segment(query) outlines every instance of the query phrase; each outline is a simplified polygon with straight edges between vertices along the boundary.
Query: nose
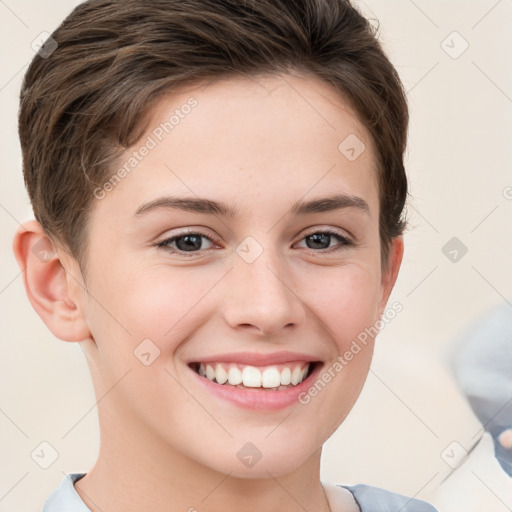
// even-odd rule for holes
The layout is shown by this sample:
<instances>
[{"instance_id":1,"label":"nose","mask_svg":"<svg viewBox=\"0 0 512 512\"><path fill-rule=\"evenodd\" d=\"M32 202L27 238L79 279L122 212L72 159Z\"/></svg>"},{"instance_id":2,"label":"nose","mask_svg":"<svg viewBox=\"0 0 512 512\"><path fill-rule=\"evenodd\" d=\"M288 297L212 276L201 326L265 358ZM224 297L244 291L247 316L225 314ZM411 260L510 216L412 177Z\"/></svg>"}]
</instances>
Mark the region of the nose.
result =
<instances>
[{"instance_id":1,"label":"nose","mask_svg":"<svg viewBox=\"0 0 512 512\"><path fill-rule=\"evenodd\" d=\"M292 275L284 260L269 249L265 249L255 261L249 262L242 257L235 255L233 268L227 275L228 280L224 284L228 299L223 301L223 311L225 320L232 328L237 330L244 329L255 332L262 337L275 337L284 334L284 330L290 330L297 327L305 317L306 309L300 292L293 281Z\"/></svg>"}]
</instances>

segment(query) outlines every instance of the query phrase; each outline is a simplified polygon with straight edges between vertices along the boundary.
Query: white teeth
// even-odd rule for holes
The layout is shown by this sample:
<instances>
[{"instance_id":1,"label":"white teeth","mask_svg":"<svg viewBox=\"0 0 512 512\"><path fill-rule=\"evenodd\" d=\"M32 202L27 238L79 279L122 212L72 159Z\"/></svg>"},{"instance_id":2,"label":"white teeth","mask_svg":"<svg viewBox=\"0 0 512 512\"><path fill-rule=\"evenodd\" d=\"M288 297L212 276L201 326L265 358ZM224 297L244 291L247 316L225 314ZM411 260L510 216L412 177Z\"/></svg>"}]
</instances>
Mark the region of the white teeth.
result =
<instances>
[{"instance_id":1,"label":"white teeth","mask_svg":"<svg viewBox=\"0 0 512 512\"><path fill-rule=\"evenodd\" d=\"M297 364L292 367L284 366L280 372L277 367L272 366L262 369L248 365L241 368L235 364L230 364L227 370L228 363L216 363L208 364L200 363L198 370L198 374L220 384L227 384L240 387L250 387L257 388L262 387L267 389L276 390L285 389L291 385L294 386L305 380L309 370L309 363L304 367Z\"/></svg>"},{"instance_id":2,"label":"white teeth","mask_svg":"<svg viewBox=\"0 0 512 512\"><path fill-rule=\"evenodd\" d=\"M277 368L266 368L261 375L261 382L262 387L267 388L273 388L281 386L281 377L280 373Z\"/></svg>"},{"instance_id":3,"label":"white teeth","mask_svg":"<svg viewBox=\"0 0 512 512\"><path fill-rule=\"evenodd\" d=\"M228 375L226 371L224 370L223 366L219 364L219 365L216 366L215 373L215 377L216 381L220 384L224 384L228 379Z\"/></svg>"},{"instance_id":4,"label":"white teeth","mask_svg":"<svg viewBox=\"0 0 512 512\"><path fill-rule=\"evenodd\" d=\"M262 376L260 371L256 368L252 366L246 366L243 370L242 374L243 378L243 385L247 387L261 387Z\"/></svg>"},{"instance_id":5,"label":"white teeth","mask_svg":"<svg viewBox=\"0 0 512 512\"><path fill-rule=\"evenodd\" d=\"M239 368L235 367L237 366L233 366L229 368L228 379L230 385L237 385L242 383L242 373Z\"/></svg>"},{"instance_id":6,"label":"white teeth","mask_svg":"<svg viewBox=\"0 0 512 512\"><path fill-rule=\"evenodd\" d=\"M302 369L298 366L296 366L293 371L291 375L291 384L296 385L299 383L302 377Z\"/></svg>"},{"instance_id":7,"label":"white teeth","mask_svg":"<svg viewBox=\"0 0 512 512\"><path fill-rule=\"evenodd\" d=\"M281 376L280 381L281 385L289 385L291 382L291 372L290 368L286 367L281 372ZM309 365L306 367L309 368Z\"/></svg>"},{"instance_id":8,"label":"white teeth","mask_svg":"<svg viewBox=\"0 0 512 512\"><path fill-rule=\"evenodd\" d=\"M206 368L206 376L209 380L213 380L215 376L215 371L213 367L209 365L207 365Z\"/></svg>"}]
</instances>

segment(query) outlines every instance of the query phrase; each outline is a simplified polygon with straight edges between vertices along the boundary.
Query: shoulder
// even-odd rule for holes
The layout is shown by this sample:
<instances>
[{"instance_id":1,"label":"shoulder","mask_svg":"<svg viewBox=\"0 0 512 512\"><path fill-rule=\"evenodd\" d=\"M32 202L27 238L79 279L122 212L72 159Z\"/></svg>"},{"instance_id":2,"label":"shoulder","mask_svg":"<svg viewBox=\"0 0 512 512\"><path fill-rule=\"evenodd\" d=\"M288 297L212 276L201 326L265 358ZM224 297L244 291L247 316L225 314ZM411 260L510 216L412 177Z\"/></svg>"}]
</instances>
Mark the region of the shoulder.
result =
<instances>
[{"instance_id":1,"label":"shoulder","mask_svg":"<svg viewBox=\"0 0 512 512\"><path fill-rule=\"evenodd\" d=\"M422 500L412 498L381 488L363 484L359 484L350 486L335 484L346 489L353 494L353 496L361 511L362 512L387 512L400 510L400 512L438 512L434 506Z\"/></svg>"},{"instance_id":2,"label":"shoulder","mask_svg":"<svg viewBox=\"0 0 512 512\"><path fill-rule=\"evenodd\" d=\"M43 508L43 512L91 512L80 497L74 487L74 483L85 475L85 473L72 473L63 477L59 485L50 495L45 502Z\"/></svg>"}]
</instances>

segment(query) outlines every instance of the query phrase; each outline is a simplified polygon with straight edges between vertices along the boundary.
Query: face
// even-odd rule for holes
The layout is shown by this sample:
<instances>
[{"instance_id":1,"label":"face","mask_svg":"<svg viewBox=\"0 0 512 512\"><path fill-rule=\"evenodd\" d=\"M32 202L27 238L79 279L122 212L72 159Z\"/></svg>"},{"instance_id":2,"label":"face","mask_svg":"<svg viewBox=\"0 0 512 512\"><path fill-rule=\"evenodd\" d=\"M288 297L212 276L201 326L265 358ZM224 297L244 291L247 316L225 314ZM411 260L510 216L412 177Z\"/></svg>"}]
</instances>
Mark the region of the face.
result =
<instances>
[{"instance_id":1,"label":"face","mask_svg":"<svg viewBox=\"0 0 512 512\"><path fill-rule=\"evenodd\" d=\"M90 330L90 340L84 341L98 398L102 435L130 439L135 449L162 454L235 476L253 478L284 475L306 464L349 413L365 382L374 346L371 336L355 350L353 342L379 319L390 291L389 275L381 271L379 229L379 201L374 149L369 136L343 98L321 80L284 75L222 80L164 97L153 109L146 133L118 162L118 179L97 190L89 226L86 292L76 287L74 297Z\"/></svg>"}]
</instances>

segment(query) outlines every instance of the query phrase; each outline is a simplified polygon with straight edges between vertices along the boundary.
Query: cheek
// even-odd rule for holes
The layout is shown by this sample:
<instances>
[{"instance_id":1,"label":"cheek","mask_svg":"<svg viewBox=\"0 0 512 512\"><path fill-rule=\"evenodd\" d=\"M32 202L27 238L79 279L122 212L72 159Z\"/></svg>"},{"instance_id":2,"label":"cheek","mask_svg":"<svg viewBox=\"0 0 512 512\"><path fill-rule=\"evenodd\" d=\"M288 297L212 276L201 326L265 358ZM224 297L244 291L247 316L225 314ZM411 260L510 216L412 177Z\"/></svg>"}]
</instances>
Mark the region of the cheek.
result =
<instances>
[{"instance_id":1,"label":"cheek","mask_svg":"<svg viewBox=\"0 0 512 512\"><path fill-rule=\"evenodd\" d=\"M139 418L146 418L156 428L162 419L162 414L172 416L172 411L193 409L194 404L173 377L176 373L172 357L176 349L199 325L198 315L203 311L201 301L219 278L211 275L205 278L182 269L134 269L131 274L123 274L120 268L117 274L110 273L107 280L96 280L89 293L94 296L88 317L89 325L98 349L96 354L102 385L105 390L115 386L118 400L128 408L135 408Z\"/></svg>"},{"instance_id":2,"label":"cheek","mask_svg":"<svg viewBox=\"0 0 512 512\"><path fill-rule=\"evenodd\" d=\"M133 279L124 299L126 320L132 327L133 331L148 338L152 336L163 352L171 354L174 350L193 330L198 328L207 317L205 313L205 307L210 304L208 294L223 275L215 271L190 267L186 268L174 268L164 267L160 269L150 269Z\"/></svg>"},{"instance_id":3,"label":"cheek","mask_svg":"<svg viewBox=\"0 0 512 512\"><path fill-rule=\"evenodd\" d=\"M326 362L317 378L299 401L313 418L325 415L321 434L327 436L337 428L351 410L359 395L366 380L373 355L374 339L376 332L374 328L378 313L377 302L380 290L378 275L363 266L354 266L340 269L335 279L317 279L309 297L315 316L321 321L317 323L322 329L320 336L331 341L331 359Z\"/></svg>"},{"instance_id":4,"label":"cheek","mask_svg":"<svg viewBox=\"0 0 512 512\"><path fill-rule=\"evenodd\" d=\"M167 269L132 270L131 274L110 275L108 279L95 286L95 311L89 320L102 332L103 337L115 334L117 340L124 338L129 346L124 348L130 352L144 339L149 338L163 351L168 352L172 349L173 341L179 342L180 336L186 332L200 307L200 303L218 279L211 271L207 276L184 268L171 271Z\"/></svg>"},{"instance_id":5,"label":"cheek","mask_svg":"<svg viewBox=\"0 0 512 512\"><path fill-rule=\"evenodd\" d=\"M373 325L377 319L378 313L378 301L380 290L379 276L371 267L360 264L351 264L341 267L316 270L313 276L305 274L301 277L301 296L305 297L310 308L321 322L321 326L328 330L325 335L335 341L339 352L344 351L357 336L367 328Z\"/></svg>"}]
</instances>

